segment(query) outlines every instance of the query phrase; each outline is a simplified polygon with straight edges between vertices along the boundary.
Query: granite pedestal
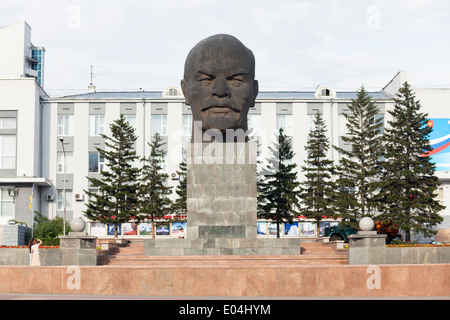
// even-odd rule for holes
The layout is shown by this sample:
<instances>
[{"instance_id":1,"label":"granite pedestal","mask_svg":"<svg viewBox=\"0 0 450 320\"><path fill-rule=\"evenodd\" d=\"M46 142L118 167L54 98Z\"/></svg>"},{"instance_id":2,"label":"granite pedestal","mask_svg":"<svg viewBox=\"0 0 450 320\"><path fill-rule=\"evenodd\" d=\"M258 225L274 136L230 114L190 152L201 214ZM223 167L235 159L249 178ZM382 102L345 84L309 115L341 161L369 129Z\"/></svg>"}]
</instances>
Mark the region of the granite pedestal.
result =
<instances>
[{"instance_id":1,"label":"granite pedestal","mask_svg":"<svg viewBox=\"0 0 450 320\"><path fill-rule=\"evenodd\" d=\"M60 241L61 259L61 265L96 265L97 261L96 242L97 237L93 236L88 236L86 232L69 232L68 236L59 236Z\"/></svg>"},{"instance_id":2,"label":"granite pedestal","mask_svg":"<svg viewBox=\"0 0 450 320\"><path fill-rule=\"evenodd\" d=\"M30 236L33 230L29 227L21 225L0 225L0 244L5 245L13 246L24 245L28 245L27 236L27 232Z\"/></svg>"},{"instance_id":3,"label":"granite pedestal","mask_svg":"<svg viewBox=\"0 0 450 320\"><path fill-rule=\"evenodd\" d=\"M186 239L149 239L144 241L144 254L149 255L262 255L300 254L300 239L257 239L257 211L256 164L256 143L215 143L196 143L190 144L187 163L187 222Z\"/></svg>"},{"instance_id":4,"label":"granite pedestal","mask_svg":"<svg viewBox=\"0 0 450 320\"><path fill-rule=\"evenodd\" d=\"M352 235L348 236L349 240L349 248L347 253L348 259L348 264L352 265L359 264L384 264L386 261L386 256L385 252L386 248L386 242L387 234L377 234L377 231L358 231L356 235Z\"/></svg>"}]
</instances>

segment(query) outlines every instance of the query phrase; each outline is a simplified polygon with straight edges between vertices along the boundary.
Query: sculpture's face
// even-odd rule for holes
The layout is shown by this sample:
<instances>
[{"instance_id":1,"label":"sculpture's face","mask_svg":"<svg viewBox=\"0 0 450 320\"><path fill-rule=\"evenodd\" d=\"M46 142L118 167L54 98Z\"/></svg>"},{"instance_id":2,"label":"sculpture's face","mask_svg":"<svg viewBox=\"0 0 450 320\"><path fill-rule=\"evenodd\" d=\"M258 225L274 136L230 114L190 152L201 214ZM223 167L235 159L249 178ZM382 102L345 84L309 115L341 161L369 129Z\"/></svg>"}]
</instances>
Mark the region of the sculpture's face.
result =
<instances>
[{"instance_id":1,"label":"sculpture's face","mask_svg":"<svg viewBox=\"0 0 450 320\"><path fill-rule=\"evenodd\" d=\"M211 40L214 36L208 41L202 41L191 51L186 62L185 77L181 83L186 102L191 108L194 121L201 121L203 131L210 129L217 129L223 131L227 129L240 129L247 130L247 116L249 109L254 103L258 90L258 85L254 78L254 58L250 51L234 38Z\"/></svg>"}]
</instances>

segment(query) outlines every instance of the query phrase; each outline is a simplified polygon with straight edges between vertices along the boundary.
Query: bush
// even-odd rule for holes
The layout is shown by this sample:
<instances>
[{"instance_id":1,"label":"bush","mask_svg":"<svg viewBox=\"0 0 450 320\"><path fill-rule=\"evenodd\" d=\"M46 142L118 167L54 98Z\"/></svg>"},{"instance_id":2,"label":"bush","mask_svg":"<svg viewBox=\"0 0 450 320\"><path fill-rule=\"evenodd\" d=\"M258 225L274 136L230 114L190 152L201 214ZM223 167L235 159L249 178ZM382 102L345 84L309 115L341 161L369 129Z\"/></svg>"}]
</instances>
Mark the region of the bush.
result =
<instances>
[{"instance_id":1,"label":"bush","mask_svg":"<svg viewBox=\"0 0 450 320\"><path fill-rule=\"evenodd\" d=\"M58 238L42 238L42 246L60 246L60 239Z\"/></svg>"},{"instance_id":2,"label":"bush","mask_svg":"<svg viewBox=\"0 0 450 320\"><path fill-rule=\"evenodd\" d=\"M45 217L39 212L35 211L33 235L33 238L37 238L42 240L44 245L59 245L59 241L58 236L63 234L64 226L64 222L63 218L59 217L55 217L55 218L51 220ZM66 233L70 231L70 225L65 221L66 229ZM57 244L48 244L55 241L57 241Z\"/></svg>"},{"instance_id":3,"label":"bush","mask_svg":"<svg viewBox=\"0 0 450 320\"><path fill-rule=\"evenodd\" d=\"M397 239L393 240L392 240L390 244L391 245L402 245L404 244L403 240Z\"/></svg>"}]
</instances>

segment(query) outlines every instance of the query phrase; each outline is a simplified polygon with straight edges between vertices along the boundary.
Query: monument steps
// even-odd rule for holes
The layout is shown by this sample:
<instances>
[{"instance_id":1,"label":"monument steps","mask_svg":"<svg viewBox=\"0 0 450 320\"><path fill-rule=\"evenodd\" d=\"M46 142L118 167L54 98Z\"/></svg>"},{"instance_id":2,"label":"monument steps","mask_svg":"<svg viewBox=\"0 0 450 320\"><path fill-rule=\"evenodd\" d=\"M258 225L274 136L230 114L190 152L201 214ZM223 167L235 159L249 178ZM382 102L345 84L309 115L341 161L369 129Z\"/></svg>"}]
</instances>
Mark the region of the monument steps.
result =
<instances>
[{"instance_id":1,"label":"monument steps","mask_svg":"<svg viewBox=\"0 0 450 320\"><path fill-rule=\"evenodd\" d=\"M174 266L181 265L185 267L205 266L218 267L226 267L233 266L250 267L254 266L263 267L306 265L347 265L347 258L342 256L304 255L256 256L232 256L117 256L108 258L108 265L135 265Z\"/></svg>"},{"instance_id":2,"label":"monument steps","mask_svg":"<svg viewBox=\"0 0 450 320\"><path fill-rule=\"evenodd\" d=\"M180 265L188 267L204 266L217 267L243 267L262 266L267 267L305 265L347 265L347 258L345 254L340 254L330 247L321 243L305 242L301 244L303 254L299 255L238 255L218 256L204 255L182 256L149 256L143 255L143 242L132 242L125 244L117 244L108 250L100 250L98 255L97 262L98 265L129 265L178 266Z\"/></svg>"},{"instance_id":3,"label":"monument steps","mask_svg":"<svg viewBox=\"0 0 450 320\"><path fill-rule=\"evenodd\" d=\"M109 261L117 257L126 257L143 256L144 248L144 244L142 240L135 240L131 241L127 241L123 243L109 243L109 248L105 250L97 250L97 265L104 265L109 264Z\"/></svg>"},{"instance_id":4,"label":"monument steps","mask_svg":"<svg viewBox=\"0 0 450 320\"><path fill-rule=\"evenodd\" d=\"M302 241L301 244L301 250L302 254L307 255L315 254L315 255L319 254L324 255L346 255L347 250L343 249L336 249L334 248L336 247L331 244L326 244L322 242L316 241L312 242L308 242Z\"/></svg>"}]
</instances>

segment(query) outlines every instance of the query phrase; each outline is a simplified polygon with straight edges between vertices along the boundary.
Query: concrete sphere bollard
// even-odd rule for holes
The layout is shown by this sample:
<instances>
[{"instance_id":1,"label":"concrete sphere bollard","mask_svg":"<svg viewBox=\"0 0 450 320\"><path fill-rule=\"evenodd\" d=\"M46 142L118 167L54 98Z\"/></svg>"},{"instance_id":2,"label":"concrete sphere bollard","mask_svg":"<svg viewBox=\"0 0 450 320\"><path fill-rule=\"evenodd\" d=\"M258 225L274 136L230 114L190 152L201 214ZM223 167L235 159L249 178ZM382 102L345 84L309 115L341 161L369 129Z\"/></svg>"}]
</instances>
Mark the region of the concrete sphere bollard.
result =
<instances>
[{"instance_id":1,"label":"concrete sphere bollard","mask_svg":"<svg viewBox=\"0 0 450 320\"><path fill-rule=\"evenodd\" d=\"M359 224L360 230L363 231L372 231L374 226L374 220L369 217L364 217L360 220Z\"/></svg>"},{"instance_id":2,"label":"concrete sphere bollard","mask_svg":"<svg viewBox=\"0 0 450 320\"><path fill-rule=\"evenodd\" d=\"M70 222L70 227L73 232L82 232L85 228L86 224L84 220L83 219L79 217L74 219Z\"/></svg>"}]
</instances>

